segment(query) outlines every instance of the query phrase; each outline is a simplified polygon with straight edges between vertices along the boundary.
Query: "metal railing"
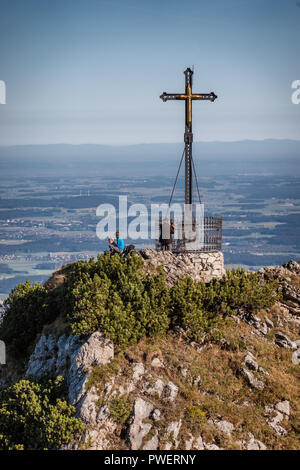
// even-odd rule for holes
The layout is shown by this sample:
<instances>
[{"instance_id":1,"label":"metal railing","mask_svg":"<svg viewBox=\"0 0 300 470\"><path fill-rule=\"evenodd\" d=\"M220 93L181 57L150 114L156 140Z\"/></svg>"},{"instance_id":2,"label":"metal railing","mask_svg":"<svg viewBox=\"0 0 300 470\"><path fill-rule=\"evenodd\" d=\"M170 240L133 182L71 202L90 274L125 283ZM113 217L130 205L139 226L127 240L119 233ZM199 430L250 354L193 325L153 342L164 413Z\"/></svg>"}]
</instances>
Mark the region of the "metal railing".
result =
<instances>
[{"instance_id":1,"label":"metal railing","mask_svg":"<svg viewBox=\"0 0 300 470\"><path fill-rule=\"evenodd\" d=\"M161 251L167 249L175 253L188 252L209 252L220 251L222 248L222 217L204 217L202 223L194 221L191 228L190 226L186 231L182 222L182 236L178 238L175 237L177 236L171 237L173 242L167 245L159 240L156 241L156 250ZM184 233L187 232L188 236Z\"/></svg>"}]
</instances>

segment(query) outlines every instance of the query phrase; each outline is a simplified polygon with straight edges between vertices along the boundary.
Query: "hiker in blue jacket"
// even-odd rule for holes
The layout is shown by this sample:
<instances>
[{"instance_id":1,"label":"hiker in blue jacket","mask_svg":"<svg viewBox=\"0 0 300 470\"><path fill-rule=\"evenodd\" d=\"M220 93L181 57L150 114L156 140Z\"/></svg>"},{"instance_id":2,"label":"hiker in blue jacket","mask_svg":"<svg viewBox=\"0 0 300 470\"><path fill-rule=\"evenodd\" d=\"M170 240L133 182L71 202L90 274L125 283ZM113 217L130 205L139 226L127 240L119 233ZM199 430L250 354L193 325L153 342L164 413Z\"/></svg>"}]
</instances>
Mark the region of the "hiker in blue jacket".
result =
<instances>
[{"instance_id":1,"label":"hiker in blue jacket","mask_svg":"<svg viewBox=\"0 0 300 470\"><path fill-rule=\"evenodd\" d=\"M124 249L124 240L119 236L119 232L116 232L116 238L115 240L111 239L109 239L109 247L112 254L116 253L121 254Z\"/></svg>"}]
</instances>

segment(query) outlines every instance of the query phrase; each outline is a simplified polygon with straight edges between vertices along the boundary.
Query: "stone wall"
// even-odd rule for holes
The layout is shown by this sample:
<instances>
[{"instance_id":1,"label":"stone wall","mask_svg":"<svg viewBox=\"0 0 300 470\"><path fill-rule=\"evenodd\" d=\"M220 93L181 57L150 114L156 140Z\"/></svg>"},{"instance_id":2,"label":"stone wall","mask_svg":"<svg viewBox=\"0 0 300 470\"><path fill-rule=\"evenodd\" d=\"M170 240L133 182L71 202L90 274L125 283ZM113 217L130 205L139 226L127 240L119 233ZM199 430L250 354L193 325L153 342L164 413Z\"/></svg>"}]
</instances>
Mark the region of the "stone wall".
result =
<instances>
[{"instance_id":1,"label":"stone wall","mask_svg":"<svg viewBox=\"0 0 300 470\"><path fill-rule=\"evenodd\" d=\"M177 279L188 275L189 276L196 280L208 282L214 278L222 278L225 273L224 264L224 258L221 251L213 252L183 253L177 254L170 251L162 251L158 252L154 250L146 248L139 251L144 260L144 268L147 273L153 274L159 266L163 266L167 281L169 285L173 285Z\"/></svg>"}]
</instances>

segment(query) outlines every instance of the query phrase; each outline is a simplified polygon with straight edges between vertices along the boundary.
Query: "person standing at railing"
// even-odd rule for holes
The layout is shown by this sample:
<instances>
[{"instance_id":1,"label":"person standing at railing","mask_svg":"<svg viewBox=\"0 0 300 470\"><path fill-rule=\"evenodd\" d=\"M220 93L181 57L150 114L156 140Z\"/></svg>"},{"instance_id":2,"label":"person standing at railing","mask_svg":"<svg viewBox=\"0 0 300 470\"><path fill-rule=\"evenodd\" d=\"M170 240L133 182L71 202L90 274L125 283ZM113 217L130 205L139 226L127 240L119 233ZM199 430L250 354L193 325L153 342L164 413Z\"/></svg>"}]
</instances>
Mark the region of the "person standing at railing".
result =
<instances>
[{"instance_id":1,"label":"person standing at railing","mask_svg":"<svg viewBox=\"0 0 300 470\"><path fill-rule=\"evenodd\" d=\"M159 239L162 251L170 251L172 250L172 246L175 227L174 222L171 218L170 223L166 220L161 223L160 228L160 237Z\"/></svg>"}]
</instances>

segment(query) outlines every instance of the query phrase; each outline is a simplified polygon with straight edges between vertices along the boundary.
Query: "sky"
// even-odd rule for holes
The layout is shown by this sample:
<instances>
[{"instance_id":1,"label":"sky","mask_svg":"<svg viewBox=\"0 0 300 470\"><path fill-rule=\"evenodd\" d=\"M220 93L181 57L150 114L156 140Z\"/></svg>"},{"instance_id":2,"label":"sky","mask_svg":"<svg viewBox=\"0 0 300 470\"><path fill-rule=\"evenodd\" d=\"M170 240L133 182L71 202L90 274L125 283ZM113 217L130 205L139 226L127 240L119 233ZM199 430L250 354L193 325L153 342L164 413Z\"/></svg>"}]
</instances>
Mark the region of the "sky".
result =
<instances>
[{"instance_id":1,"label":"sky","mask_svg":"<svg viewBox=\"0 0 300 470\"><path fill-rule=\"evenodd\" d=\"M162 92L184 92L184 68L194 67L193 90L200 93L214 92L219 96L215 102L193 102L194 141L231 141L247 139L300 139L300 106L292 103L292 81L300 79L300 3L295 0L181 0L0 0L0 79L6 83L6 104L0 104L0 145L43 144L64 143L77 144L92 143L115 145L161 142L179 142L183 139L184 125L184 105L181 101L164 103L158 98Z\"/></svg>"}]
</instances>

